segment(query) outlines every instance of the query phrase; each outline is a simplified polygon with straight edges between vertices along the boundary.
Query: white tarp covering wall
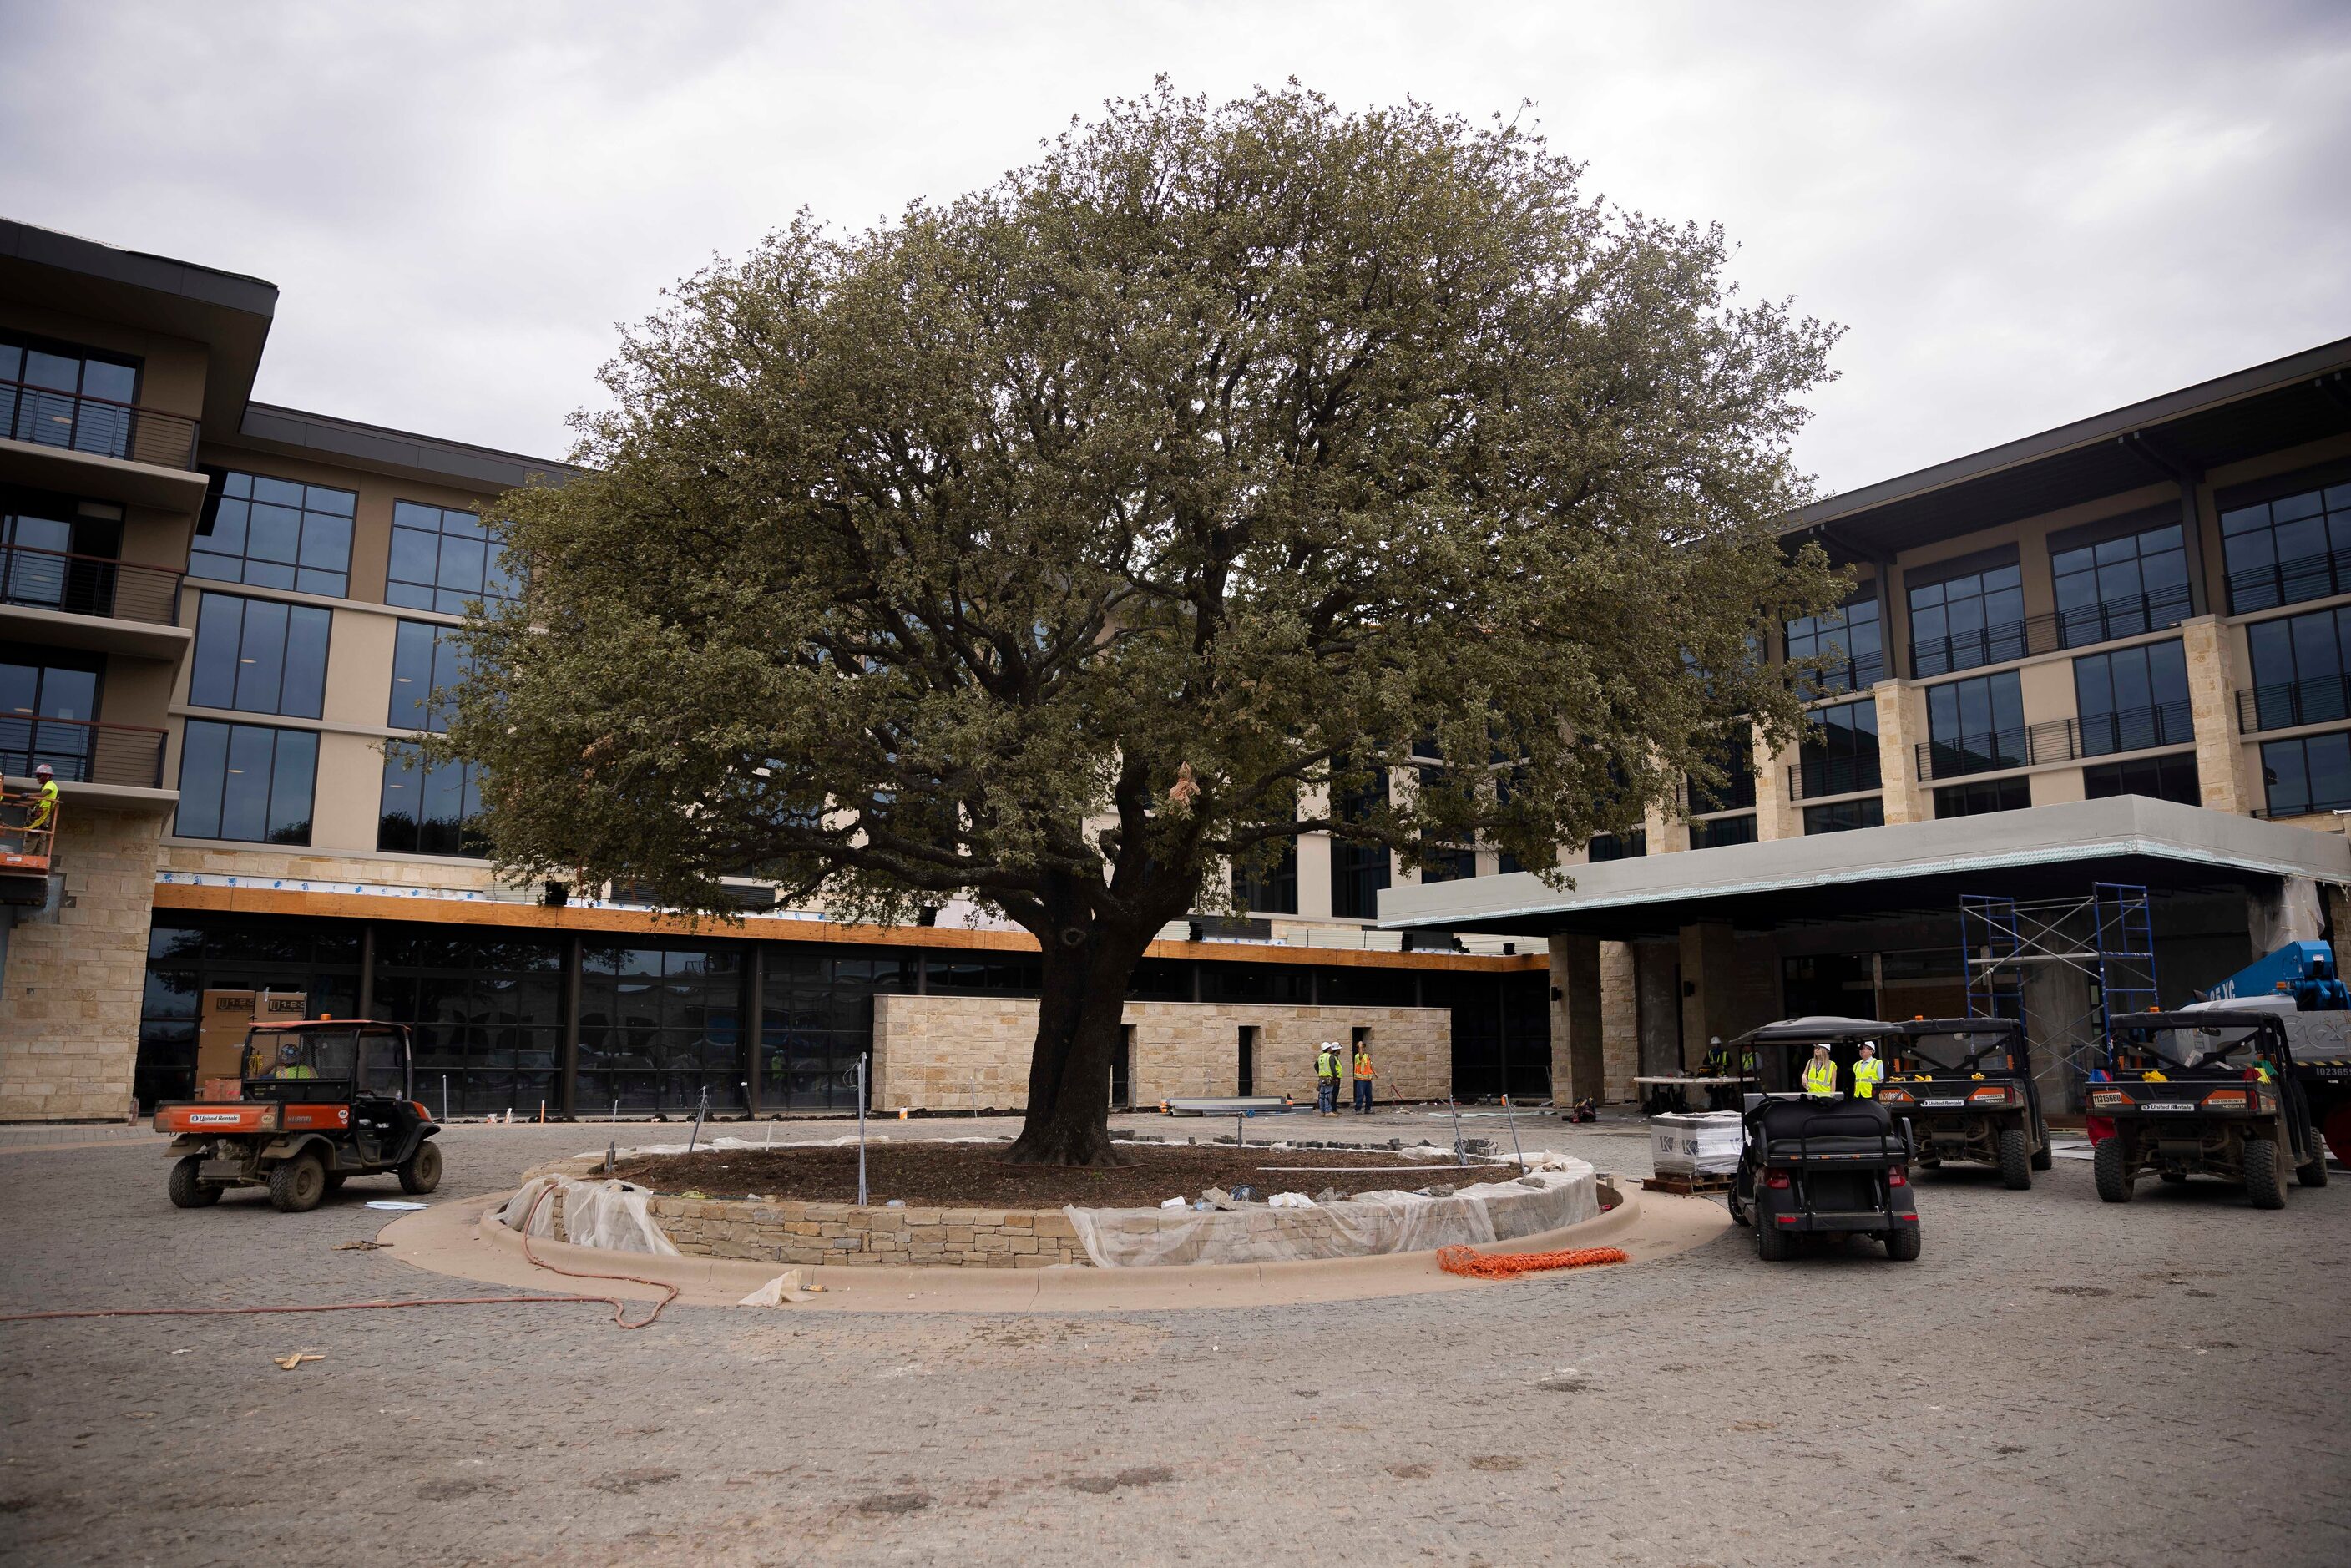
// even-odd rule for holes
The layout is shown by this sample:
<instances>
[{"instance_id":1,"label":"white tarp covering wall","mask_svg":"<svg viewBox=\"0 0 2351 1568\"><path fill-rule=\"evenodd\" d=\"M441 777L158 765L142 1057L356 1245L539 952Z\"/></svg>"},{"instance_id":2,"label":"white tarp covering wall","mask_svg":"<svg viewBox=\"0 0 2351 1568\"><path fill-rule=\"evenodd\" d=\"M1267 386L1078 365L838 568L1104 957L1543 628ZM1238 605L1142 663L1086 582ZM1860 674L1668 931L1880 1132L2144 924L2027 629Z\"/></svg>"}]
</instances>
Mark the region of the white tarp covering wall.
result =
<instances>
[{"instance_id":1,"label":"white tarp covering wall","mask_svg":"<svg viewBox=\"0 0 2351 1568\"><path fill-rule=\"evenodd\" d=\"M495 1215L500 1223L528 1235L555 1239L555 1216L560 1208L563 1230L560 1239L580 1245L643 1254L678 1255L678 1251L646 1209L650 1190L617 1180L584 1182L549 1174L525 1184Z\"/></svg>"},{"instance_id":2,"label":"white tarp covering wall","mask_svg":"<svg viewBox=\"0 0 2351 1568\"><path fill-rule=\"evenodd\" d=\"M1377 1191L1302 1208L1251 1205L1226 1210L1064 1208L1091 1260L1101 1268L1270 1262L1387 1254L1509 1239L1562 1228L1597 1217L1599 1207L1593 1167L1583 1161L1555 1157L1523 1178L1464 1186L1449 1197L1428 1197L1404 1191Z\"/></svg>"}]
</instances>

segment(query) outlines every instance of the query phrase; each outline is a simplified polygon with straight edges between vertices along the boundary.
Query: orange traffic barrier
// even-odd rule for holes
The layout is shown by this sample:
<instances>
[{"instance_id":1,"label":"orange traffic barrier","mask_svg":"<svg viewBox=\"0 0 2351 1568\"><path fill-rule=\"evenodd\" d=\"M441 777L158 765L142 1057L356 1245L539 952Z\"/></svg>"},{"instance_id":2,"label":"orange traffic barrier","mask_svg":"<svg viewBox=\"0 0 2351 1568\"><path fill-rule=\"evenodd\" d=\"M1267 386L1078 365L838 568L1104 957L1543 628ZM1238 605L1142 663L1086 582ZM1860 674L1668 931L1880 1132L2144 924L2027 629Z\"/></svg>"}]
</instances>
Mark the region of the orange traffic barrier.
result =
<instances>
[{"instance_id":1,"label":"orange traffic barrier","mask_svg":"<svg viewBox=\"0 0 2351 1568\"><path fill-rule=\"evenodd\" d=\"M1614 1247L1598 1247L1530 1253L1479 1254L1467 1245L1454 1245L1438 1249L1437 1263L1444 1271L1467 1277L1489 1279L1510 1279L1530 1272L1630 1261L1629 1252Z\"/></svg>"}]
</instances>

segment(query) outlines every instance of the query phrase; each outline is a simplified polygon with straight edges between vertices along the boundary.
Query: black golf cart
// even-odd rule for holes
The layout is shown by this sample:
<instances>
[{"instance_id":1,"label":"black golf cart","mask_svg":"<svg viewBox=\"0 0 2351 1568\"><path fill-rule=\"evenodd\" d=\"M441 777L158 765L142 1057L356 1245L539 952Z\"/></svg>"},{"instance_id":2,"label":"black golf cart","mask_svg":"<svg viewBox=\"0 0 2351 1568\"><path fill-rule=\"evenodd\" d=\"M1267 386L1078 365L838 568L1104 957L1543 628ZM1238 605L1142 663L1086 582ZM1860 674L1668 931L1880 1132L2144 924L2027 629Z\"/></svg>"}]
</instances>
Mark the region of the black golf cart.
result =
<instances>
[{"instance_id":1,"label":"black golf cart","mask_svg":"<svg viewBox=\"0 0 2351 1568\"><path fill-rule=\"evenodd\" d=\"M167 1153L176 1157L167 1186L172 1203L183 1209L210 1206L231 1186L266 1186L273 1206L284 1212L308 1211L350 1176L392 1173L408 1194L428 1194L439 1185L442 1154L432 1139L440 1130L424 1106L413 1098L411 1039L404 1025L322 1019L255 1026L246 1035L238 1100L163 1103L154 1113L155 1129L174 1134Z\"/></svg>"},{"instance_id":2,"label":"black golf cart","mask_svg":"<svg viewBox=\"0 0 2351 1568\"><path fill-rule=\"evenodd\" d=\"M2108 1065L2085 1086L2087 1129L2094 1140L2094 1174L2099 1197L2109 1203L2129 1201L2137 1176L2152 1170L2166 1183L2180 1183L2199 1173L2243 1183L2254 1208L2283 1208L2289 1167L2305 1187L2325 1185L2325 1153L2317 1141L2284 1025L2275 1012L2202 1007L2189 1011L2131 1014L2116 1020L2110 1031Z\"/></svg>"},{"instance_id":3,"label":"black golf cart","mask_svg":"<svg viewBox=\"0 0 2351 1568\"><path fill-rule=\"evenodd\" d=\"M2051 1168L2052 1145L2032 1067L2029 1043L2020 1022L1990 1017L1913 1020L1899 1027L1876 1097L1892 1113L1910 1121L1921 1166L1934 1169L1946 1161L1966 1161L1995 1166L2008 1189L2030 1189L2032 1172Z\"/></svg>"},{"instance_id":4,"label":"black golf cart","mask_svg":"<svg viewBox=\"0 0 2351 1568\"><path fill-rule=\"evenodd\" d=\"M1901 1026L1876 1020L1814 1017L1769 1024L1734 1041L1734 1049L1753 1051L1763 1092L1747 1094L1742 1117L1745 1144L1729 1198L1732 1218L1753 1228L1761 1259L1779 1261L1793 1255L1799 1236L1870 1235L1884 1240L1889 1259L1907 1261L1920 1256L1921 1238L1907 1168L1914 1152L1908 1129L1875 1100L1806 1095L1801 1089L1802 1067L1818 1045L1827 1045L1845 1083L1861 1043L1871 1043L1883 1058L1901 1040Z\"/></svg>"}]
</instances>

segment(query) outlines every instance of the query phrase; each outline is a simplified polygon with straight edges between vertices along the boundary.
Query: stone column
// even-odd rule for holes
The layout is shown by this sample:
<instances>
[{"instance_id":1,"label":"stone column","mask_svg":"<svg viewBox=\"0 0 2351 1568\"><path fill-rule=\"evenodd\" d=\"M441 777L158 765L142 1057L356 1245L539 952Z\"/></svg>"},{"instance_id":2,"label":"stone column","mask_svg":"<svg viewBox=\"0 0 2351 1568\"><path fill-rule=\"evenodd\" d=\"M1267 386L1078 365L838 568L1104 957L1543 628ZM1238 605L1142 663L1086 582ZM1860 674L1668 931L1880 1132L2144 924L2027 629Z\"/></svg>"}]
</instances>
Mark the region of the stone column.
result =
<instances>
[{"instance_id":1,"label":"stone column","mask_svg":"<svg viewBox=\"0 0 2351 1568\"><path fill-rule=\"evenodd\" d=\"M1564 1107L1583 1097L1602 1098L1604 1094L1603 1007L1600 944L1596 937L1556 934L1550 940L1552 1102Z\"/></svg>"},{"instance_id":2,"label":"stone column","mask_svg":"<svg viewBox=\"0 0 2351 1568\"><path fill-rule=\"evenodd\" d=\"M1599 949L1604 1092L1599 1097L1613 1103L1637 1100L1631 1080L1639 1069L1641 1019L1637 962L1634 946L1627 942L1602 942ZM2351 921L2341 928L2351 933Z\"/></svg>"},{"instance_id":3,"label":"stone column","mask_svg":"<svg viewBox=\"0 0 2351 1568\"><path fill-rule=\"evenodd\" d=\"M1679 935L1681 986L1681 1067L1693 1070L1702 1062L1713 1036L1729 1040L1737 1031L1738 955L1732 928L1727 923L1707 922L1682 926Z\"/></svg>"},{"instance_id":4,"label":"stone column","mask_svg":"<svg viewBox=\"0 0 2351 1568\"><path fill-rule=\"evenodd\" d=\"M2351 890L2338 884L2320 884L2319 890L2328 929L2332 933L2331 941L2337 977L2348 972L2346 967L2346 949L2351 949Z\"/></svg>"},{"instance_id":5,"label":"stone column","mask_svg":"<svg viewBox=\"0 0 2351 1568\"><path fill-rule=\"evenodd\" d=\"M1886 825L1905 823L1932 817L1932 810L1924 804L1924 792L1916 783L1913 767L1914 742L1921 737L1911 733L1904 703L1905 688L1899 681L1887 680L1877 683L1873 689L1878 726L1884 816Z\"/></svg>"},{"instance_id":6,"label":"stone column","mask_svg":"<svg viewBox=\"0 0 2351 1568\"><path fill-rule=\"evenodd\" d=\"M1798 751L1774 752L1759 740L1755 747L1757 818L1759 841L1802 836L1802 808L1788 798L1787 766L1796 758Z\"/></svg>"},{"instance_id":7,"label":"stone column","mask_svg":"<svg viewBox=\"0 0 2351 1568\"><path fill-rule=\"evenodd\" d=\"M1638 1049L1635 1071L1643 1075L1677 1071L1681 1062L1681 1005L1677 980L1677 946L1670 941L1646 941L1632 945L1636 963Z\"/></svg>"},{"instance_id":8,"label":"stone column","mask_svg":"<svg viewBox=\"0 0 2351 1568\"><path fill-rule=\"evenodd\" d=\"M2239 815L2255 804L2238 775L2239 751L2233 720L2234 685L2225 628L2216 615L2193 617L2181 624L2181 634L2189 690L2197 768L2203 807Z\"/></svg>"}]
</instances>

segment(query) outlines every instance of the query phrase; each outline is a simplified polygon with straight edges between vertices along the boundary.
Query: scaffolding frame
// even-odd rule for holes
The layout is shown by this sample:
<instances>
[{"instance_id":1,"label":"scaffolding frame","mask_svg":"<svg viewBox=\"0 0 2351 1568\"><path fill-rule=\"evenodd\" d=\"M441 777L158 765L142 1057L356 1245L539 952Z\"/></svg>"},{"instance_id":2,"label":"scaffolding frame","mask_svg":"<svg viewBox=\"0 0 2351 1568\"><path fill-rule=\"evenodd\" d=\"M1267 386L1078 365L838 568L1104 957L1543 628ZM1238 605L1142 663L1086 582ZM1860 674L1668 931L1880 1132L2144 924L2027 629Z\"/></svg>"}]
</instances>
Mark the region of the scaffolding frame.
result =
<instances>
[{"instance_id":1,"label":"scaffolding frame","mask_svg":"<svg viewBox=\"0 0 2351 1568\"><path fill-rule=\"evenodd\" d=\"M2060 1066L2070 1098L2078 1099L2078 1088L2090 1071L2104 1064L2114 1019L2159 1005L2148 891L2144 885L2096 883L2085 898L2027 901L1997 895L1968 894L1960 897L1967 998L1970 1016L2008 1018L2023 1023L2039 1060ZM2049 987L2030 995L2026 977L2052 965L2080 973L2088 981L2086 1009L2070 1005Z\"/></svg>"}]
</instances>

